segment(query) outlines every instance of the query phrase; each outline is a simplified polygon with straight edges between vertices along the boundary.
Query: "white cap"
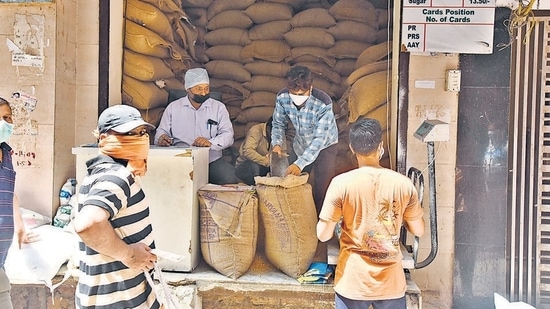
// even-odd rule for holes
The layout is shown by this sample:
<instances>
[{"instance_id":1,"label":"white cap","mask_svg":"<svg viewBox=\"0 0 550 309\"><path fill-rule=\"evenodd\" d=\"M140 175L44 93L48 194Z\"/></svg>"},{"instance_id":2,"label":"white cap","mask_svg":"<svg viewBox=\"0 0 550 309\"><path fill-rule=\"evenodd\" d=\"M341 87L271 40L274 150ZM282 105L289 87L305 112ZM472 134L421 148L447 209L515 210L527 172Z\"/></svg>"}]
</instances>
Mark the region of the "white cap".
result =
<instances>
[{"instance_id":1,"label":"white cap","mask_svg":"<svg viewBox=\"0 0 550 309\"><path fill-rule=\"evenodd\" d=\"M202 68L194 68L186 71L184 81L186 90L200 84L209 84L209 79L208 74L206 70Z\"/></svg>"}]
</instances>

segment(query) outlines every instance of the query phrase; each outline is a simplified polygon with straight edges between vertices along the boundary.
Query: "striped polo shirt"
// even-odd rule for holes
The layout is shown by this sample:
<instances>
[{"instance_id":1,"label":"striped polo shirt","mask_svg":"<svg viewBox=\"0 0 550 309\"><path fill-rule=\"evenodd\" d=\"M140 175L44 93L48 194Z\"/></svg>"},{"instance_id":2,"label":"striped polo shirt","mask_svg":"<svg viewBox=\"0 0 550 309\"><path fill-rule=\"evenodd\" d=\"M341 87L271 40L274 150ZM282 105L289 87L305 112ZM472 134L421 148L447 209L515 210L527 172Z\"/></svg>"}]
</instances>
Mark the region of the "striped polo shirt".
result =
<instances>
[{"instance_id":1,"label":"striped polo shirt","mask_svg":"<svg viewBox=\"0 0 550 309\"><path fill-rule=\"evenodd\" d=\"M117 160L105 155L101 155L86 162L88 173L80 185L78 200L79 212L84 205L93 205L106 210L110 215L110 222L118 236L128 244L140 242L154 248L154 243L151 224L149 218L149 210L144 193L139 184L125 166L126 162ZM117 308L159 308L160 306L151 287L146 280L144 273L139 270L129 268L119 261L97 252L80 242L79 247L81 253L80 269L81 273L76 294L76 308Z\"/></svg>"},{"instance_id":2,"label":"striped polo shirt","mask_svg":"<svg viewBox=\"0 0 550 309\"><path fill-rule=\"evenodd\" d=\"M15 180L15 176L16 174L13 168L11 153L12 149L9 145L4 142L1 142L0 147L2 150L2 161L0 164L0 267L3 268L10 247L12 243L14 232L13 203Z\"/></svg>"}]
</instances>

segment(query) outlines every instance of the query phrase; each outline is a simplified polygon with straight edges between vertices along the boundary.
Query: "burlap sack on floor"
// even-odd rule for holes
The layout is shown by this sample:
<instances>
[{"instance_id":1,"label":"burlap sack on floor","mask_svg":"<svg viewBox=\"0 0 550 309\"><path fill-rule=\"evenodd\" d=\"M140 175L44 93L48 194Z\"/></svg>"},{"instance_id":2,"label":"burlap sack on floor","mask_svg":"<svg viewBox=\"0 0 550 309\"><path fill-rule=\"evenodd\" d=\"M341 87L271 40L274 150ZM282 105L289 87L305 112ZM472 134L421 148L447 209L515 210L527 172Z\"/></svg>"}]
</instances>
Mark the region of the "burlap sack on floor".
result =
<instances>
[{"instance_id":1,"label":"burlap sack on floor","mask_svg":"<svg viewBox=\"0 0 550 309\"><path fill-rule=\"evenodd\" d=\"M297 278L306 271L313 260L317 245L316 229L317 217L311 187L307 182L309 175L305 173L299 176L290 175L285 177L255 177L256 187L259 200L259 211L265 234L265 251L267 259L276 267L292 278Z\"/></svg>"},{"instance_id":2,"label":"burlap sack on floor","mask_svg":"<svg viewBox=\"0 0 550 309\"><path fill-rule=\"evenodd\" d=\"M250 186L228 187L208 184L198 191L200 210L200 229L201 249L204 260L217 271L230 278L235 279L241 276L248 270L254 259L257 241L258 225L258 201L256 193Z\"/></svg>"}]
</instances>

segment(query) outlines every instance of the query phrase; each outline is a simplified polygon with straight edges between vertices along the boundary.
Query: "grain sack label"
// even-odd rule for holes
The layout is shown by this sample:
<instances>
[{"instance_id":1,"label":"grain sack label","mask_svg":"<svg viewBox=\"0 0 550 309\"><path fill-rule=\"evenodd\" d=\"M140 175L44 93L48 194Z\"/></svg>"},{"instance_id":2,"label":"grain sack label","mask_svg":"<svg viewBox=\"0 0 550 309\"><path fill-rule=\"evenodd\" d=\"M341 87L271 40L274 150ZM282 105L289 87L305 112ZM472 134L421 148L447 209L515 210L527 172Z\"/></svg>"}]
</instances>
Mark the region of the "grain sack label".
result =
<instances>
[{"instance_id":1,"label":"grain sack label","mask_svg":"<svg viewBox=\"0 0 550 309\"><path fill-rule=\"evenodd\" d=\"M421 53L433 52L488 54L492 53L493 41L495 0L405 0L403 6L402 31L402 50Z\"/></svg>"}]
</instances>

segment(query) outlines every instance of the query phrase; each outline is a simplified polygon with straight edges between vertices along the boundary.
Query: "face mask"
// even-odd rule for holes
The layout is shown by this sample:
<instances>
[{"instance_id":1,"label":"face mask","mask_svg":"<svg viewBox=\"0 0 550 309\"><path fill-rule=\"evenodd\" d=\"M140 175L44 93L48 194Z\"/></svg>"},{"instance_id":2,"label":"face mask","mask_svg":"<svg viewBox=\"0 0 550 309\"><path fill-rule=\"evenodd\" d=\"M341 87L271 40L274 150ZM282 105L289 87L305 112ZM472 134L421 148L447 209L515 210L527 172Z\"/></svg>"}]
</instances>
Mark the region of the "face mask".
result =
<instances>
[{"instance_id":1,"label":"face mask","mask_svg":"<svg viewBox=\"0 0 550 309\"><path fill-rule=\"evenodd\" d=\"M197 103L202 103L206 101L206 100L210 98L210 94L209 93L205 95L203 95L193 94L193 101L195 101Z\"/></svg>"},{"instance_id":2,"label":"face mask","mask_svg":"<svg viewBox=\"0 0 550 309\"><path fill-rule=\"evenodd\" d=\"M8 140L12 134L14 125L9 123L4 120L0 120L0 142L4 142Z\"/></svg>"},{"instance_id":3,"label":"face mask","mask_svg":"<svg viewBox=\"0 0 550 309\"><path fill-rule=\"evenodd\" d=\"M385 152L384 148L381 148L381 150L379 156L379 160L381 160Z\"/></svg>"},{"instance_id":4,"label":"face mask","mask_svg":"<svg viewBox=\"0 0 550 309\"><path fill-rule=\"evenodd\" d=\"M309 95L299 95L289 94L291 98L295 105L300 106L304 104L307 100L309 97Z\"/></svg>"}]
</instances>

